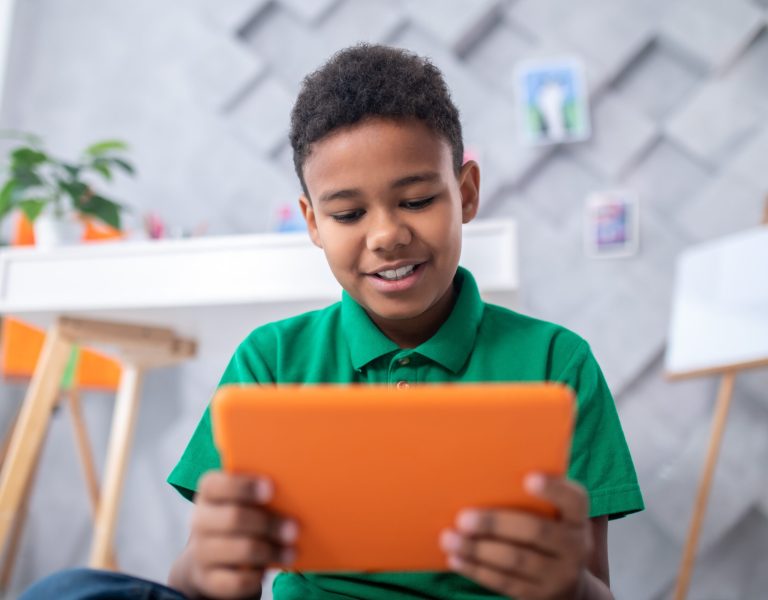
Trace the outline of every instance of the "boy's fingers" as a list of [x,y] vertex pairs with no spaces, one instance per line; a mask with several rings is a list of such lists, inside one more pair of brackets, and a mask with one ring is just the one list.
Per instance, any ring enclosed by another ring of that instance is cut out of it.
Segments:
[[549,501],[558,508],[561,520],[576,525],[583,525],[589,518],[589,499],[583,487],[577,483],[561,477],[553,477],[537,473],[526,476],[525,485],[528,492],[538,497]]
[[249,536],[219,536],[207,538],[200,548],[200,561],[210,567],[236,567],[263,568],[273,563],[288,564],[292,561],[295,554],[292,549]]
[[263,570],[220,567],[207,570],[203,574],[199,583],[204,594],[224,600],[249,598],[256,597],[261,591],[263,575]]
[[232,503],[230,504],[198,504],[193,514],[192,528],[202,534],[242,534],[267,538],[282,544],[291,544],[295,542],[298,536],[298,527],[294,520],[279,517],[264,510]]
[[448,565],[453,571],[457,572],[483,586],[507,596],[519,598],[537,598],[542,596],[540,584],[512,573],[493,568],[483,564],[459,557],[451,554],[448,558]]
[[200,545],[200,562],[210,567],[236,567],[265,568],[271,561],[276,561],[280,551],[276,546],[260,539],[246,536],[219,536],[207,538],[204,543]]
[[527,579],[538,581],[545,580],[557,567],[557,562],[552,556],[526,546],[512,544],[506,541],[488,538],[472,538],[450,530],[444,530],[440,538],[440,545],[444,551],[469,561],[519,575]]
[[263,504],[271,500],[273,493],[273,487],[271,481],[265,478],[254,478],[234,475],[220,471],[210,471],[201,478],[198,487],[197,494],[199,498],[209,502],[238,502],[246,504]]
[[510,510],[484,510],[474,509],[460,512],[456,520],[456,528],[462,533],[469,536],[485,536],[518,543],[537,548],[544,552],[555,555],[562,540],[562,530],[555,521],[525,512]]

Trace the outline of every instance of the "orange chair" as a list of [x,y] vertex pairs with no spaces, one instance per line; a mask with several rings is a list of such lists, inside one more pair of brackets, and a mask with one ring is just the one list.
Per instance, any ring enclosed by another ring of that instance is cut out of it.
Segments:
[[[89,496],[94,514],[98,505],[99,495],[98,479],[80,405],[79,390],[89,389],[93,390],[116,391],[121,373],[120,364],[114,359],[97,351],[86,349],[75,349],[61,387],[67,397],[73,421],[77,445],[84,471]],[[10,380],[29,381],[33,374],[45,340],[45,331],[17,319],[5,318],[0,324],[0,376]],[[31,489],[31,476],[6,555],[6,559],[0,577],[0,589],[6,589],[9,582],[26,514],[28,499]],[[119,239],[123,237],[122,233],[109,227],[86,221],[83,238],[84,242]],[[34,232],[31,223],[21,214],[15,226],[12,244],[18,246],[34,246]],[[11,427],[0,449],[0,462],[4,458],[10,439]]]

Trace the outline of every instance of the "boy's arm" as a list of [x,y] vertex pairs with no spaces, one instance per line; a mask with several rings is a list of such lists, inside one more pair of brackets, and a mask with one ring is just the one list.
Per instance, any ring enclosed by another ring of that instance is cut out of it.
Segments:
[[579,600],[613,600],[613,595],[609,590],[610,583],[607,544],[608,516],[591,518],[593,546],[593,550],[587,564],[588,571],[585,573]]

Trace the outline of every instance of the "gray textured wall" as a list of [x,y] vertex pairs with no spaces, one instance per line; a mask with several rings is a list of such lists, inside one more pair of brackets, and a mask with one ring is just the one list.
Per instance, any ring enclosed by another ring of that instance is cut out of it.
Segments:
[[[768,184],[768,41],[766,0],[398,0],[131,0],[19,0],[2,125],[41,133],[59,153],[74,152],[95,138],[117,136],[130,141],[141,177],[118,183],[116,194],[141,210],[154,210],[182,228],[208,223],[210,233],[266,231],[274,226],[276,206],[294,200],[298,193],[286,137],[289,110],[301,77],[336,49],[360,40],[390,42],[428,55],[443,69],[462,113],[467,144],[479,150],[483,172],[481,217],[514,216],[521,224],[522,310],[570,326],[590,340],[615,393],[649,508],[645,513],[612,524],[610,536],[612,574],[618,598],[645,600],[667,597],[673,581],[708,437],[715,380],[668,384],[661,375],[675,254],[688,245],[758,224]],[[768,554],[768,377],[757,372],[739,380],[716,480],[691,599],[716,600],[768,597],[768,575],[762,567]],[[119,556],[125,571],[163,579],[174,554],[184,545],[188,507],[163,483],[216,381],[215,369],[194,365],[153,375],[148,380],[118,533]],[[48,571],[87,560],[89,516],[66,414],[55,417],[13,586],[16,591]],[[594,137],[587,143],[554,149],[524,150],[514,140],[512,66],[522,57],[575,52],[585,60],[592,95]],[[638,190],[642,204],[641,250],[635,258],[611,261],[588,260],[581,251],[581,207],[587,191],[622,185]],[[112,406],[107,397],[91,396],[85,406],[100,458]],[[0,394],[4,416],[21,395],[21,388],[4,382]]]

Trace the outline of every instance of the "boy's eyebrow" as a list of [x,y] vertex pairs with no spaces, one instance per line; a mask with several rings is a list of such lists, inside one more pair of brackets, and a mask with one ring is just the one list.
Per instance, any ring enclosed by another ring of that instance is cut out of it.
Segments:
[[415,183],[432,182],[439,180],[440,176],[438,172],[424,172],[421,173],[410,175],[397,180],[391,184],[391,189],[406,187]]
[[319,201],[320,203],[338,199],[347,199],[356,198],[362,195],[362,193],[359,189],[353,188],[355,189],[343,189],[334,191],[330,191],[325,193],[320,196]]
[[[430,183],[439,180],[440,176],[438,172],[425,172],[407,176],[394,181],[390,186],[391,190],[409,186],[416,183]],[[355,188],[354,188],[326,192],[319,197],[319,202],[325,202],[338,199],[347,199],[356,198],[362,195],[362,190]]]

